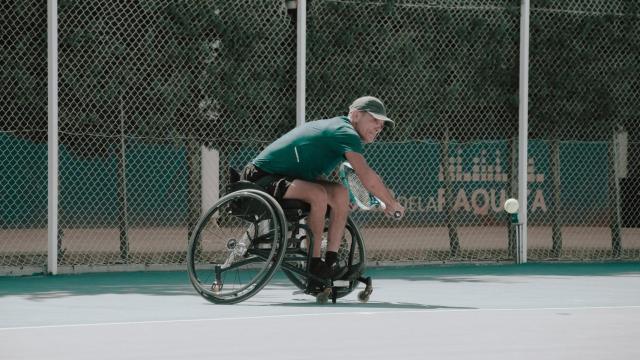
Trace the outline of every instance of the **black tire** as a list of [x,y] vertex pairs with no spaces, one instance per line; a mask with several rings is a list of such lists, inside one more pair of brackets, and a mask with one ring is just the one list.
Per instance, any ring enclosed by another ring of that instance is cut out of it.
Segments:
[[[353,220],[349,217],[346,224],[345,231],[338,253],[339,264],[344,267],[349,263],[349,259],[351,255],[351,244],[354,243],[352,259],[351,260],[351,268],[358,269],[358,273],[364,274],[366,261],[366,253],[362,237]],[[290,249],[284,261],[288,264],[296,267],[304,271],[306,266],[306,260],[300,260],[306,257],[306,249]],[[292,283],[301,290],[306,290],[307,279],[303,276],[283,268],[282,270]],[[349,286],[345,288],[337,288],[337,298],[343,297],[349,294],[357,287],[358,283],[357,279],[349,280]],[[298,260],[294,260],[288,261],[287,258],[295,256]],[[325,227],[325,233],[328,231]]]
[[240,302],[249,298],[261,290],[272,277],[281,262],[286,250],[286,224],[282,210],[275,200],[265,193],[254,190],[241,190],[224,196],[200,219],[193,232],[189,242],[187,258],[188,271],[191,283],[199,294],[209,301],[219,304],[231,304]]

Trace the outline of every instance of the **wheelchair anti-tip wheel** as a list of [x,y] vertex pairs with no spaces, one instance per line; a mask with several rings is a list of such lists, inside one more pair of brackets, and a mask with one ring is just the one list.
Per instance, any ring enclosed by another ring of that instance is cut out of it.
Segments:
[[316,302],[319,304],[326,304],[331,296],[332,296],[332,292],[331,288],[325,288],[325,289],[317,294],[316,295]]
[[372,281],[370,277],[368,277],[364,279],[365,285],[366,283],[365,289],[359,292],[358,295],[358,300],[363,303],[367,303],[369,299],[372,292],[373,292]]
[[280,264],[286,251],[286,222],[281,208],[274,199],[265,193],[254,190],[242,190],[225,195],[200,219],[191,236],[188,249],[187,260],[190,280],[196,290],[206,299],[214,303],[229,304],[240,302],[253,296],[267,284]]

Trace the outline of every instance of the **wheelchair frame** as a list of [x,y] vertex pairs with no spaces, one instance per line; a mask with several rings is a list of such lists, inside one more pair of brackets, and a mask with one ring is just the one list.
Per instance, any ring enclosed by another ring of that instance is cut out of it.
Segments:
[[[268,283],[278,269],[282,270],[288,279],[302,292],[316,297],[317,302],[326,303],[330,297],[333,303],[352,292],[361,281],[366,288],[357,295],[361,302],[368,301],[372,288],[371,278],[364,277],[366,254],[362,236],[353,221],[349,216],[339,251],[341,265],[347,268],[346,274],[335,280],[317,278],[308,271],[314,239],[305,221],[308,214],[308,204],[295,200],[285,200],[281,203],[253,183],[237,180],[227,186],[227,194],[218,200],[199,220],[191,235],[187,253],[187,264],[190,280],[196,291],[208,301],[219,304],[231,304],[243,301],[255,295]],[[321,291],[308,286],[311,279],[323,285]],[[228,279],[237,282],[230,285]]]

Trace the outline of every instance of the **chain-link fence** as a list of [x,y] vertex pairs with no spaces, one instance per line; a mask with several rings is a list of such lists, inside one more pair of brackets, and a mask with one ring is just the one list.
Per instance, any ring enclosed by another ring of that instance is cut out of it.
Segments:
[[242,148],[256,149],[278,133],[288,116],[295,78],[287,73],[296,56],[291,43],[294,34],[282,1],[263,1],[259,3],[164,1],[131,2],[114,4],[95,1],[60,7],[60,128],[63,151],[61,158],[61,264],[182,264],[189,231],[200,215],[204,199],[213,197],[219,162],[225,163]]
[[462,1],[457,3],[432,1],[373,2],[358,1],[314,1],[309,9],[310,27],[308,77],[308,113],[310,118],[328,116],[355,97],[365,94],[375,94],[385,100],[397,124],[396,128],[384,135],[380,142],[367,148],[367,158],[407,206],[408,214],[399,225],[370,214],[355,215],[368,224],[364,231],[370,258],[379,261],[442,261],[487,260],[496,261],[514,259],[509,249],[508,222],[500,208],[505,199],[515,193],[516,175],[512,139],[517,136],[517,67],[519,36],[519,6],[510,1]]
[[[81,2],[59,1],[60,230],[58,242],[60,267],[81,269],[122,264],[134,269],[136,265],[173,264],[183,267],[189,231],[200,215],[218,197],[218,187],[226,178],[226,164],[237,166],[246,162],[267,142],[295,125],[295,71],[295,25],[282,0],[241,2],[231,1],[172,1],[108,2],[95,0]],[[1,5],[11,22],[3,26],[3,94],[10,102],[2,104],[2,174],[3,206],[0,248],[1,267],[15,268],[46,265],[47,221],[47,99],[46,2],[15,0]]]
[[47,263],[47,66],[47,6],[40,1],[20,2],[9,2],[0,3],[0,8],[3,15],[0,21],[1,36],[0,67],[1,80],[0,93],[0,254],[0,265],[9,269],[18,269],[24,266],[35,265],[42,271],[42,265]]
[[640,193],[640,131],[639,105],[640,101],[640,59],[637,55],[640,48],[640,11],[637,1],[546,1],[531,9],[531,63],[530,160],[535,159],[545,178],[531,185],[532,196],[544,196],[546,211],[531,213],[529,255],[535,259],[587,259],[638,258],[640,251],[640,215],[635,204]]
[[[77,270],[101,267],[184,266],[187,239],[195,221],[225,187],[227,166],[242,167],[265,145],[295,125],[295,11],[287,10],[284,0],[236,1],[153,0],[111,3],[95,0],[81,2],[59,1],[60,208],[59,265]],[[370,262],[514,261],[515,236],[500,205],[517,191],[518,72],[520,1],[510,0],[441,1],[431,0],[365,1],[315,0],[308,3],[307,64],[307,121],[342,115],[353,98],[367,94],[382,97],[398,125],[366,150],[368,160],[407,206],[407,217],[396,223],[374,213],[353,214],[363,231]],[[529,259],[599,260],[640,258],[640,216],[633,205],[640,198],[640,160],[638,106],[640,102],[638,51],[640,43],[638,7],[633,1],[532,1],[531,28],[529,186]],[[40,268],[46,264],[47,183],[46,4],[33,0],[3,1],[2,37],[0,143],[2,211],[0,215],[0,265],[3,269]]]

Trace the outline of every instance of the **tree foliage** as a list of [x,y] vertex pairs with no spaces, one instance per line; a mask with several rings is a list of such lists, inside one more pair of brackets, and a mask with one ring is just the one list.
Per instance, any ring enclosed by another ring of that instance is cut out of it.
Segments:
[[[244,1],[222,0],[197,1],[153,0],[108,3],[100,0],[61,0],[59,6],[60,40],[60,124],[62,144],[88,157],[103,154],[123,135],[154,143],[190,139],[213,146],[222,142],[268,142],[295,124],[295,22],[277,0]],[[308,22],[307,119],[315,119],[340,114],[355,97],[370,93],[384,98],[400,126],[387,136],[391,140],[438,138],[446,127],[454,139],[467,140],[490,136],[501,138],[512,136],[517,127],[518,90],[519,0],[482,1],[479,6],[434,6],[430,1],[317,1],[310,1]],[[632,127],[638,112],[640,33],[638,1],[628,0],[602,2],[532,0],[530,75],[530,127],[533,137],[568,136],[585,139],[599,138],[614,126]],[[34,0],[10,0],[0,5],[6,14],[0,21],[4,35],[1,44],[3,102],[0,130],[44,143],[47,126],[46,7]]]

